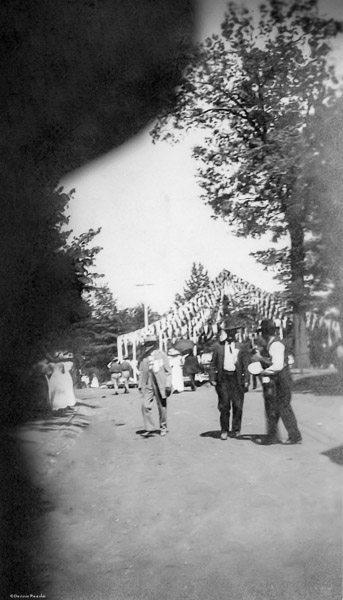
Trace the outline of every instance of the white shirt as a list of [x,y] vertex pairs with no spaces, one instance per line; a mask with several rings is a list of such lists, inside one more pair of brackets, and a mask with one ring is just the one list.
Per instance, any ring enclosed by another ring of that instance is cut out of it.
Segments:
[[224,346],[224,363],[223,367],[225,371],[233,372],[236,370],[237,356],[238,358],[239,349],[237,348],[236,347],[234,342],[230,343],[226,342]]
[[268,352],[272,360],[272,364],[265,369],[265,373],[275,373],[281,371],[284,367],[285,361],[284,363],[285,357],[285,348],[284,344],[280,341],[276,340],[274,341],[272,340],[269,346]]
[[162,368],[164,363],[162,358],[155,358],[155,356],[153,353],[148,356],[149,368],[149,370],[153,371],[154,373],[158,373],[158,371]]

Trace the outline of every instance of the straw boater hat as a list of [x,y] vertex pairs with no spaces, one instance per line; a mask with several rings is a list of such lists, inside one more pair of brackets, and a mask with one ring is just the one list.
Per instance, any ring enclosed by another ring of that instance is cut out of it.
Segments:
[[170,348],[168,351],[168,355],[171,356],[181,355],[180,354],[180,353],[177,349],[173,348]]

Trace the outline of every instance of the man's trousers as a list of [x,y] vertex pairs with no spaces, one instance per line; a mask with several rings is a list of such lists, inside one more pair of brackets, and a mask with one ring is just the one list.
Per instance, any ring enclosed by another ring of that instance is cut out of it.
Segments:
[[146,431],[153,431],[155,428],[152,416],[153,404],[154,400],[156,400],[159,416],[159,423],[161,429],[167,427],[167,398],[162,398],[158,387],[155,381],[152,379],[150,386],[145,388],[143,395],[142,404],[142,413],[143,417],[144,427]]
[[228,372],[223,374],[221,381],[217,383],[216,388],[218,399],[218,409],[220,413],[220,423],[222,431],[230,432],[230,418],[232,414],[231,432],[235,433],[239,433],[241,429],[242,413],[243,409],[244,393],[243,389],[239,386],[236,372],[230,373]]
[[291,406],[292,392],[292,379],[289,370],[286,368],[281,371],[270,378],[270,383],[265,385],[268,391],[266,396],[264,386],[264,396],[267,419],[267,432],[269,437],[277,437],[277,426],[280,419],[281,418],[290,439],[294,439],[301,438],[301,436],[294,413]]
[[279,436],[278,431],[278,422],[280,417],[277,403],[275,383],[271,378],[269,382],[262,382],[263,396],[264,400],[265,412],[267,424],[267,436],[274,439],[278,439]]

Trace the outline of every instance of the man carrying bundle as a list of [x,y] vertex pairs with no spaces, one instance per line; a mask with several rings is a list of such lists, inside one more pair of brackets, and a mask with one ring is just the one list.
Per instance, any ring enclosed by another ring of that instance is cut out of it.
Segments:
[[254,356],[260,360],[264,368],[261,373],[262,379],[269,378],[270,381],[264,384],[263,389],[265,400],[270,408],[268,411],[266,405],[267,427],[267,435],[265,439],[261,440],[261,444],[267,445],[279,443],[277,432],[278,424],[280,417],[288,433],[288,438],[285,444],[299,444],[302,440],[301,434],[298,428],[297,421],[291,406],[292,392],[292,380],[288,362],[288,357],[285,345],[281,339],[276,335],[276,328],[272,320],[263,320],[261,323],[261,334],[266,343],[266,348],[268,355],[264,352]]

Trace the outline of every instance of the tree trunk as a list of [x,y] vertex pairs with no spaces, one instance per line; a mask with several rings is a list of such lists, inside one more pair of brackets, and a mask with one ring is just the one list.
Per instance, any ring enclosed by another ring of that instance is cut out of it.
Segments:
[[305,311],[307,304],[307,292],[304,283],[304,267],[305,263],[304,234],[303,228],[298,214],[294,214],[292,219],[289,219],[289,229],[291,241],[291,250],[290,254],[292,283],[291,284],[291,296],[293,308],[294,347],[295,366],[300,369],[306,368],[310,367],[309,349],[307,340],[306,319]]
[[294,308],[293,315],[294,341],[295,365],[297,368],[301,369],[310,367],[309,351],[307,339],[306,320],[304,311],[296,311]]

